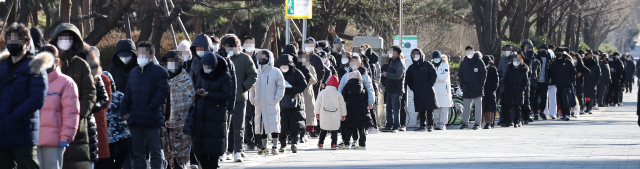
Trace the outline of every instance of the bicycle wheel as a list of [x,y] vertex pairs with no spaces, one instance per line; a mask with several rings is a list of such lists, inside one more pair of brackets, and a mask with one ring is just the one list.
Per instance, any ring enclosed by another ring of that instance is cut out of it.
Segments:
[[454,104],[450,109],[449,113],[448,124],[446,125],[457,125],[461,123],[462,121],[461,114],[462,116],[463,107],[463,103],[462,101],[458,99],[455,99],[453,100]]

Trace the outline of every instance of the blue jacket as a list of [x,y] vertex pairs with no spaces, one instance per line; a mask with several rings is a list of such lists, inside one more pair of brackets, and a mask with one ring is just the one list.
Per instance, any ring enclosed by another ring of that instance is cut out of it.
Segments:
[[3,53],[0,57],[0,120],[2,125],[0,125],[0,148],[7,148],[31,146],[36,146],[38,141],[40,121],[39,114],[39,109],[43,108],[48,89],[48,83],[46,69],[53,61],[53,57],[47,57],[43,55],[36,57],[29,52],[24,56],[24,60],[11,78],[10,76],[9,62],[11,58],[8,53]]
[[125,91],[125,95],[121,103],[121,110],[120,114],[123,116],[130,113],[130,117],[127,121],[128,126],[156,127],[164,126],[164,117],[162,113],[162,105],[164,101],[169,95],[169,85],[168,83],[169,75],[165,68],[157,64],[150,62],[141,70],[139,66],[134,68],[129,74],[128,82]]

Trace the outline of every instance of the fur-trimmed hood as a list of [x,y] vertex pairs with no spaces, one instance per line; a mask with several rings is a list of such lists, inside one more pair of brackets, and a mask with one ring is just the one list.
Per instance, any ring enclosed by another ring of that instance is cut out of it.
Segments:
[[[36,74],[47,69],[48,68],[54,63],[54,57],[51,53],[45,52],[43,52],[33,56],[33,54],[27,53],[28,57],[32,57],[32,59],[29,63],[30,71],[32,74]],[[10,57],[10,54],[7,52],[4,52],[0,53],[0,62]]]

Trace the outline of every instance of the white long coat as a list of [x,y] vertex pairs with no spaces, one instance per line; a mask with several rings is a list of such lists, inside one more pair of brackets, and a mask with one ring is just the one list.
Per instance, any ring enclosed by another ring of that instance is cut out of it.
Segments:
[[254,130],[256,134],[280,133],[281,128],[280,123],[280,110],[279,101],[284,97],[285,82],[284,78],[280,70],[273,67],[275,60],[274,62],[273,54],[270,54],[269,59],[270,64],[265,66],[259,65],[260,69],[258,72],[258,77],[256,85],[250,91],[250,100],[255,106],[255,117],[254,121],[255,126]]
[[440,65],[436,68],[437,78],[434,87],[436,94],[438,105],[440,108],[445,107],[452,107],[453,103],[452,101],[451,88],[450,75],[450,71],[447,59],[443,58]]

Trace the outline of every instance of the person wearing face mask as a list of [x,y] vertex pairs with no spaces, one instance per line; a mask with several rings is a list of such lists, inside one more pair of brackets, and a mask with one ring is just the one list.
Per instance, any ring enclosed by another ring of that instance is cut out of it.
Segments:
[[624,79],[626,75],[624,64],[620,58],[620,54],[618,52],[614,52],[612,55],[613,57],[609,59],[608,63],[610,67],[611,71],[611,79],[612,81],[609,87],[609,89],[607,97],[607,103],[611,106],[621,106],[621,98],[620,100],[621,93],[621,89],[623,82]]
[[176,50],[174,51],[169,51],[162,57],[161,62],[169,74],[169,82],[170,92],[163,107],[166,131],[162,133],[164,155],[165,159],[168,163],[180,168],[184,168],[188,164],[190,159],[191,143],[190,137],[182,132],[187,119],[182,117],[188,117],[189,109],[195,101],[196,92],[191,77],[184,68],[184,59],[179,55],[180,51]]
[[[22,168],[39,168],[38,157],[37,153],[39,140],[38,137],[40,129],[41,112],[46,110],[41,108],[45,106],[47,94],[49,87],[47,69],[52,67],[55,58],[45,54],[37,55],[28,50],[31,38],[28,28],[21,24],[14,23],[5,28],[4,37],[5,46],[8,51],[0,54],[0,86],[1,99],[0,105],[2,118],[7,118],[0,129],[4,134],[0,141],[0,153],[4,155],[0,160],[0,164],[10,168],[15,168],[16,165]],[[51,146],[54,147],[67,147],[65,143],[57,138]],[[61,158],[62,152],[54,150],[49,157],[59,162],[59,160],[53,158]],[[65,136],[71,140],[64,140],[70,143],[74,136]],[[67,134],[72,129],[65,129]],[[31,127],[20,127],[22,126],[33,126]],[[23,136],[21,137],[10,137],[12,136]],[[70,108],[66,109],[71,113]],[[64,124],[68,126],[69,122]],[[44,141],[45,138],[39,138]]]
[[400,110],[401,106],[400,104],[402,96],[405,92],[405,78],[406,68],[404,60],[403,62],[404,56],[401,47],[397,46],[393,46],[389,49],[388,53],[390,60],[388,66],[388,70],[382,73],[385,78],[385,86],[387,109],[387,113],[386,117],[387,121],[385,129],[381,130],[384,132],[390,132],[397,133],[398,129],[400,129]]
[[58,48],[60,52],[60,68],[62,73],[73,78],[78,87],[80,106],[80,119],[78,125],[78,130],[74,142],[70,143],[70,147],[65,154],[63,164],[65,166],[81,168],[90,168],[91,158],[89,150],[89,144],[88,133],[88,118],[91,113],[96,100],[96,93],[95,80],[91,70],[92,66],[96,66],[94,61],[92,64],[89,60],[96,60],[94,54],[91,50],[90,46],[84,43],[80,35],[81,34],[78,28],[71,24],[63,23],[58,26],[51,37],[50,43]]
[[[216,51],[215,48],[214,44],[210,38],[205,34],[199,34],[194,38],[192,43],[191,44],[190,48],[192,59],[189,73],[192,75],[192,79],[199,79],[198,75],[199,75],[198,71],[202,69],[201,61],[202,57],[203,56],[207,53]],[[196,82],[197,81],[194,81],[194,86]]]
[[500,83],[500,78],[496,68],[493,65],[493,56],[489,55],[484,55],[482,59],[486,66],[487,72],[487,78],[485,84],[483,100],[483,108],[482,106],[483,114],[483,121],[485,124],[483,129],[489,129],[493,128],[493,124],[495,120],[495,116],[498,114],[497,109],[496,92]]
[[[413,64],[408,67],[406,74],[406,82],[408,86],[414,93],[414,103],[415,109],[418,114],[420,121],[420,127],[413,131],[427,131],[431,132],[434,128],[433,111],[440,108],[438,104],[438,100],[434,90],[434,85],[438,76],[436,70],[432,64],[426,60],[424,53],[419,49],[413,49],[411,53]],[[432,57],[441,59],[441,55],[439,51],[433,51]]]
[[524,124],[528,124],[529,122],[533,122],[532,114],[531,101],[531,97],[536,94],[537,85],[537,81],[540,74],[541,64],[537,57],[537,53],[534,53],[533,43],[528,39],[523,42],[523,48],[525,53],[525,57],[523,62],[529,67],[528,77],[530,77],[530,84],[525,91],[525,96],[524,103],[521,108],[523,116],[522,116]]
[[317,74],[314,67],[308,63],[308,59],[309,55],[302,51],[298,51],[298,57],[299,62],[296,63],[296,67],[305,75],[305,79],[309,82],[303,93],[305,101],[306,124],[306,128],[305,132],[301,132],[301,143],[309,142],[310,134],[311,133],[315,132],[315,126],[319,126],[318,125],[317,119],[314,111],[315,107],[315,96],[313,86],[318,83]]
[[597,101],[598,107],[607,107],[610,105],[608,105],[606,100],[609,88],[609,86],[611,83],[611,68],[609,67],[608,60],[608,54],[600,54],[601,58],[603,58],[599,61],[600,69],[602,74],[599,81],[597,89]]
[[190,41],[184,40],[178,45],[178,47],[176,50],[177,53],[176,54],[181,56],[182,57],[184,62],[181,66],[182,67],[188,72],[192,71],[191,70],[192,62],[192,53],[190,49],[191,45]]
[[[564,53],[564,48],[558,48],[554,51],[557,58],[554,60],[550,69],[550,73],[551,79],[557,88],[556,98],[557,98],[556,102],[561,111],[562,115],[558,120],[566,121],[570,121],[570,109],[576,105],[567,105],[563,99],[564,91],[565,89],[570,90],[575,89],[573,85],[575,83],[577,72],[569,55]],[[574,95],[570,97],[575,97]]]
[[[352,56],[350,59],[350,65],[348,69],[347,74],[352,72],[356,72],[360,73],[361,81],[364,86],[367,93],[368,102],[369,110],[373,108],[373,106],[375,95],[373,91],[371,79],[367,72],[369,71],[366,68],[362,67],[363,63],[360,57]],[[364,132],[365,128],[359,128],[357,133],[350,135],[343,135],[343,143],[339,144],[340,147],[346,149],[351,148],[349,147],[355,148],[358,146],[355,141],[359,140],[360,134],[358,133]],[[340,85],[338,87],[338,92],[342,93],[343,89],[344,89],[346,84],[349,80],[349,77],[345,74],[340,81]],[[349,144],[349,137],[352,137],[354,141],[350,146]],[[347,128],[341,128],[342,132],[347,132]],[[366,126],[367,128],[371,126]]]
[[317,42],[317,44],[316,48],[318,52],[326,52],[327,54],[327,60],[330,65],[328,65],[334,69],[337,69],[339,66],[339,64],[336,59],[331,53],[331,49],[330,42],[329,42],[325,40],[321,40]]
[[202,168],[219,168],[219,159],[224,153],[226,149],[225,145],[228,139],[227,130],[230,126],[230,120],[226,117],[228,111],[226,107],[229,99],[235,97],[235,91],[231,88],[236,85],[231,80],[231,75],[226,67],[229,66],[222,57],[213,53],[208,53],[202,56],[202,69],[198,72],[200,75],[195,86],[196,91],[196,107],[194,112],[189,112],[186,123],[184,126],[184,130],[192,139],[191,149],[196,156]]
[[246,104],[248,91],[255,85],[257,77],[257,71],[251,57],[240,50],[240,41],[237,36],[233,34],[229,34],[222,40],[222,44],[225,46],[226,58],[229,58],[235,69],[236,95],[235,105],[233,111],[228,118],[231,120],[229,135],[234,137],[229,137],[228,141],[228,157],[234,152],[234,162],[242,162],[242,157],[245,128]]
[[590,69],[590,73],[589,75],[584,77],[584,90],[585,104],[586,108],[584,112],[590,114],[592,114],[592,109],[596,102],[595,102],[597,94],[597,88],[601,75],[602,75],[600,67],[598,63],[598,60],[594,57],[592,52],[590,50],[586,52],[585,57],[583,61],[585,66]]
[[[502,47],[501,52],[502,56],[498,65],[497,66],[497,70],[500,76],[500,78],[504,78],[504,75],[506,75],[507,70],[512,61],[515,56],[515,53],[514,53],[511,45],[506,45]],[[504,87],[501,83],[500,88],[500,90],[498,94],[498,99],[500,99],[501,98],[503,93],[504,93]]]
[[285,81],[287,85],[285,91],[284,96],[280,102],[281,114],[280,118],[281,128],[279,139],[281,145],[279,152],[283,153],[287,145],[286,139],[288,134],[291,141],[291,150],[293,153],[297,153],[297,147],[299,132],[306,130],[305,119],[306,114],[304,112],[305,109],[303,93],[308,84],[304,76],[301,71],[297,69],[292,56],[285,54],[279,56],[274,65],[281,70]]
[[[362,45],[365,47],[365,52],[364,56],[368,57],[368,63],[364,63],[369,65],[369,71],[371,75],[372,82],[375,95],[378,96],[379,92],[379,87],[381,72],[379,63],[379,58],[378,54],[374,52],[370,45],[366,44]],[[378,123],[377,106],[379,103],[379,97],[374,98],[375,102],[373,107],[370,111],[371,116],[373,121],[373,125],[369,130],[369,134],[375,134],[379,133],[377,128],[379,124]]]
[[[552,62],[552,59],[548,52],[548,47],[545,45],[541,45],[538,52],[536,56],[536,60],[540,63],[540,67],[537,79],[531,82],[531,85],[536,84],[534,88],[533,86],[531,92],[530,96],[531,96],[530,100],[531,109],[534,114],[534,120],[538,120],[540,118],[543,120],[547,120],[547,116],[543,113],[547,102],[547,94],[550,80],[549,71],[550,66]],[[540,100],[540,103],[537,102]]]
[[87,61],[90,63],[92,69],[92,73],[94,77],[96,89],[96,102],[92,109],[92,113],[88,119],[90,147],[91,163],[93,169],[96,165],[100,168],[106,165],[107,161],[110,156],[108,141],[108,133],[106,115],[107,109],[112,99],[111,82],[107,76],[102,74],[102,70],[99,59],[100,55],[100,50],[91,45],[92,52],[97,57],[91,57],[99,60],[93,60],[89,57]]
[[[161,168],[162,162],[162,155],[160,134],[161,132],[161,126],[164,126],[164,117],[162,114],[162,105],[168,96],[170,91],[168,81],[169,75],[165,68],[153,62],[155,51],[154,45],[147,41],[142,41],[137,44],[138,66],[133,69],[129,77],[129,82],[126,87],[121,105],[120,115],[126,120],[131,132],[132,144],[132,160],[137,161],[146,161],[147,157],[150,157],[151,169]],[[135,163],[135,168],[147,168],[147,163]]]
[[511,63],[513,64],[508,67],[507,73],[504,78],[504,84],[505,94],[502,101],[502,109],[503,111],[502,116],[506,116],[504,118],[506,123],[502,123],[501,127],[509,127],[510,121],[512,121],[510,116],[512,107],[514,116],[513,119],[513,124],[514,128],[521,127],[521,108],[524,103],[525,105],[525,94],[527,86],[529,86],[530,78],[529,80],[528,73],[529,69],[527,65],[523,62],[526,54],[522,51],[518,51],[516,58],[513,59]]
[[[211,39],[212,43],[212,52],[218,54],[218,51],[222,48],[221,45],[221,39],[216,36],[210,36],[209,38]],[[229,64],[228,62],[227,64]]]
[[271,51],[265,49],[260,51],[258,55],[259,70],[257,83],[254,88],[251,89],[249,95],[250,102],[255,105],[256,109],[254,120],[255,127],[254,129],[256,136],[257,146],[260,150],[258,154],[261,155],[265,155],[269,152],[267,138],[270,133],[273,139],[273,146],[271,150],[271,154],[278,155],[277,147],[278,143],[278,136],[281,131],[281,126],[280,112],[281,108],[279,104],[285,93],[285,80],[282,71],[274,67],[275,60]]
[[458,76],[460,83],[460,87],[464,93],[463,94],[464,109],[463,112],[463,124],[460,128],[464,130],[469,128],[469,122],[472,103],[475,107],[475,124],[473,128],[475,130],[481,129],[482,115],[482,97],[484,94],[484,89],[486,77],[487,74],[485,65],[481,59],[482,53],[476,51],[470,58],[468,54],[460,65]]
[[580,115],[584,114],[585,103],[584,92],[584,87],[585,77],[589,76],[591,73],[589,67],[586,67],[582,58],[581,59],[581,55],[573,52],[571,52],[572,60],[573,63],[577,72],[576,76],[576,80],[574,84],[576,94],[576,98],[578,101],[576,107],[577,108],[572,109],[572,117],[578,118]]
[[634,79],[634,75],[636,70],[636,63],[631,55],[626,55],[625,60],[625,68],[626,76],[624,85],[625,93],[632,93],[632,89],[635,81]]
[[[333,47],[331,51],[331,55],[336,59],[341,58],[342,54],[347,52],[343,52],[344,50],[344,46],[346,42],[340,38],[337,38],[333,40]],[[340,65],[340,63],[337,63],[337,65]]]
[[132,40],[128,39],[121,39],[117,44],[114,53],[112,57],[112,64],[109,68],[108,71],[114,79],[116,85],[116,89],[121,92],[124,92],[125,87],[126,87],[129,74],[132,69],[137,66],[137,53],[136,55],[137,50],[135,44]]
[[352,57],[351,53],[345,52],[340,55],[340,63],[341,61],[340,67],[337,71],[338,77],[340,79],[342,79],[342,77],[347,74],[350,68],[350,58]]

